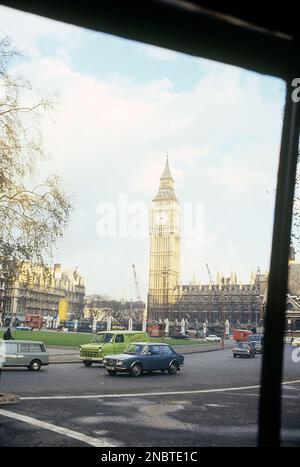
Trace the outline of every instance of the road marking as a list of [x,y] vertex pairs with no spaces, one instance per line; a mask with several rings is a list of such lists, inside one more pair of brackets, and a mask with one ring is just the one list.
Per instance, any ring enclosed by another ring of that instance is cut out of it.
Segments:
[[[113,398],[136,397],[163,396],[174,395],[198,394],[215,393],[221,392],[236,391],[248,389],[256,389],[260,388],[260,385],[255,385],[251,386],[234,387],[224,388],[209,389],[197,390],[177,391],[163,392],[139,393],[111,394],[85,395],[81,395],[41,396],[30,396],[20,397],[20,400],[57,400],[80,399],[98,399]],[[293,384],[300,383],[300,380],[296,380],[292,381],[282,382],[282,385]]]
[[114,445],[108,442],[92,437],[84,435],[84,434],[45,422],[39,420],[31,417],[26,416],[13,412],[0,409],[0,415],[20,421],[48,430],[73,438],[95,447],[114,447]]
[[208,403],[204,404],[204,406],[213,408],[217,408],[221,407],[222,408],[226,408],[230,406],[226,405],[220,404],[215,404]]
[[259,393],[237,393],[239,392],[232,393],[228,392],[227,394],[229,395],[240,396],[246,397],[250,396],[259,397]]

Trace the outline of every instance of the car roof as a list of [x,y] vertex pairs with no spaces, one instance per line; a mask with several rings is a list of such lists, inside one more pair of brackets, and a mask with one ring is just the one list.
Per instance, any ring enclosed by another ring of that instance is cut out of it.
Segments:
[[170,346],[169,345],[168,343],[154,342],[134,342],[131,344],[129,345],[148,345],[146,346],[151,345],[162,346],[166,345]]
[[1,341],[0,339],[0,342],[11,343],[17,343],[34,344],[41,344],[45,345],[44,344],[42,341],[26,340],[15,340],[17,339],[10,340],[6,340],[2,339]]

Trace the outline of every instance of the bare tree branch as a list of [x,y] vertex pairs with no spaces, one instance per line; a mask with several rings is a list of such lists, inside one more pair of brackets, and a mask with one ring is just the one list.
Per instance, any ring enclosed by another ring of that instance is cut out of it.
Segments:
[[29,178],[35,171],[38,163],[45,158],[42,142],[41,123],[43,112],[52,108],[54,104],[47,98],[38,96],[32,87],[30,82],[19,76],[15,76],[9,72],[9,67],[12,61],[21,57],[22,53],[14,47],[6,36],[0,40],[0,211],[1,215],[0,232],[0,248],[1,264],[7,264],[11,270],[15,270],[15,265],[29,260],[33,262],[44,263],[46,258],[51,255],[53,246],[58,239],[62,235],[69,218],[71,207],[70,199],[63,188],[61,179],[54,175],[50,176],[43,182],[33,187],[29,186]]

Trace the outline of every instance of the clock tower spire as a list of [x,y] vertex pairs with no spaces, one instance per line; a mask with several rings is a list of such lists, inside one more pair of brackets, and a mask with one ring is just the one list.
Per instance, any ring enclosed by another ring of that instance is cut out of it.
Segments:
[[180,206],[175,193],[174,184],[174,180],[171,173],[167,156],[165,167],[160,180],[159,191],[152,201],[150,211],[150,253],[149,276],[148,309],[148,315],[150,319],[167,318],[175,299],[175,289],[180,281]]

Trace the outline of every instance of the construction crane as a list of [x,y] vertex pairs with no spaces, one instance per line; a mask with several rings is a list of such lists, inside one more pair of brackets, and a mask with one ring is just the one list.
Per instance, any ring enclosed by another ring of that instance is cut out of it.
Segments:
[[139,285],[136,272],[135,265],[136,264],[132,264],[132,268],[134,277],[134,281],[136,289],[137,296],[137,300],[140,301],[141,301],[141,298]]
[[206,262],[206,266],[208,273],[211,286],[212,285],[214,285],[214,284],[210,270],[208,265]]

